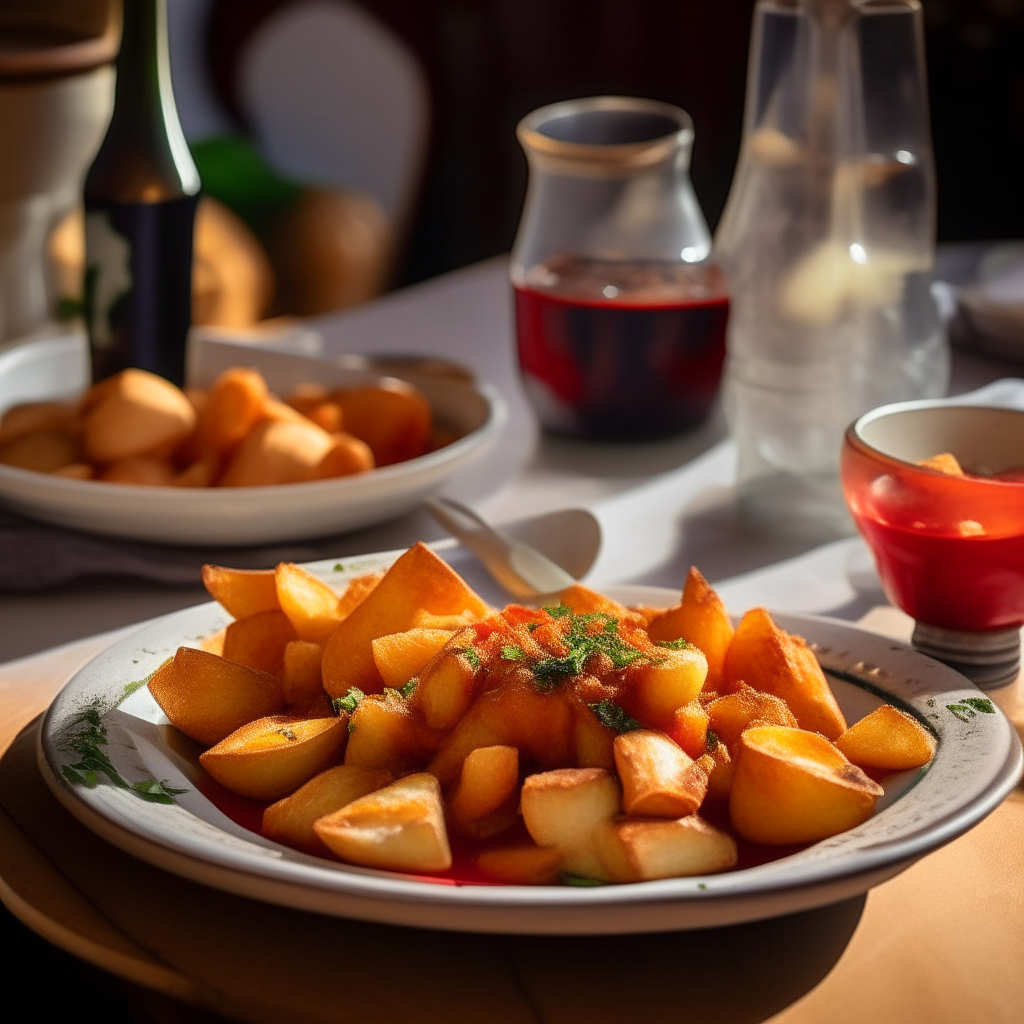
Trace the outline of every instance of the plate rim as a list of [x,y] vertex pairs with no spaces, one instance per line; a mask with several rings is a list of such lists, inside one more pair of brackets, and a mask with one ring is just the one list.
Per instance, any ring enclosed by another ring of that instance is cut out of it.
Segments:
[[[232,862],[230,852],[217,856],[162,841],[160,837],[130,829],[125,831],[191,862],[318,893],[370,898],[392,904],[430,905],[443,911],[468,908],[499,914],[510,910],[544,912],[640,910],[662,903],[686,906],[700,902],[725,903],[835,885],[868,874],[888,871],[895,863],[904,866],[963,833],[992,811],[1014,787],[1021,771],[1022,751],[1016,733],[1000,711],[997,716],[1008,744],[1003,762],[966,806],[958,807],[907,838],[869,845],[853,862],[826,857],[819,863],[805,863],[794,879],[773,880],[767,889],[754,867],[707,878],[733,880],[729,885],[700,888],[694,879],[667,879],[628,885],[588,888],[509,886],[457,886],[420,882],[392,873],[332,864],[326,869],[322,860],[288,850],[287,860],[251,856],[243,863]],[[50,707],[40,729],[38,753],[46,782],[63,805],[89,828],[95,828],[78,813],[82,809],[100,816],[115,829],[124,827],[85,798],[86,794],[57,777],[52,742],[53,724],[61,699],[89,668],[105,657],[115,657],[148,631],[171,628],[172,620],[221,610],[213,601],[154,619],[98,655],[74,674]],[[818,616],[779,612],[774,618],[787,628],[809,625],[885,645],[950,677],[960,690],[980,692],[962,676],[904,645],[844,621]],[[606,586],[606,592],[622,594],[624,600],[675,599],[678,592],[664,588]],[[261,836],[246,832],[255,846],[268,844]],[[317,877],[303,877],[310,867],[319,868]],[[168,870],[184,874],[181,864]],[[600,928],[608,934],[622,928]],[[672,927],[687,927],[678,920]],[[376,557],[395,556],[393,551]],[[363,562],[375,556],[360,556]]]

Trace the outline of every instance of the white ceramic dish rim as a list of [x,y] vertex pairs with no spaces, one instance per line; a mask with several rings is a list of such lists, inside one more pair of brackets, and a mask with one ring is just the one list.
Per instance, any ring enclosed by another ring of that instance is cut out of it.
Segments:
[[[789,857],[747,869],[699,878],[680,878],[618,886],[593,887],[456,886],[418,881],[390,873],[332,863],[282,848],[236,825],[228,847],[212,841],[200,848],[171,829],[152,830],[127,810],[117,814],[98,795],[123,792],[103,785],[94,791],[71,786],[58,776],[60,763],[69,759],[56,751],[56,738],[69,714],[80,710],[84,694],[96,695],[95,678],[114,678],[106,693],[122,686],[116,667],[130,675],[147,674],[166,654],[148,649],[163,644],[165,651],[221,626],[228,616],[212,602],[158,619],[98,656],[76,675],[49,709],[40,734],[40,762],[49,785],[61,802],[87,825],[130,852],[182,874],[196,875],[180,858],[277,884],[354,898],[491,911],[579,911],[663,902],[730,901],[864,877],[879,881],[975,825],[1004,799],[1020,778],[1022,754],[1016,734],[1003,714],[979,715],[965,723],[949,714],[941,720],[939,755],[913,786],[919,796],[950,773],[945,763],[957,740],[962,743],[982,725],[988,734],[983,777],[941,814],[895,840],[875,835],[885,810],[859,827]],[[819,656],[829,670],[863,688],[890,694],[926,715],[925,700],[941,694],[943,702],[982,695],[961,675],[903,645],[838,621],[812,616],[779,614],[777,622],[818,642]],[[674,598],[674,592],[649,587],[607,588],[624,601],[650,603]],[[155,664],[129,668],[130,656],[145,647]],[[307,901],[267,893],[265,899],[318,909]],[[863,838],[868,840],[844,852],[828,853]],[[886,661],[905,666],[895,674],[882,663]],[[238,838],[254,847],[250,852],[239,848]],[[154,856],[151,844],[167,855]],[[225,885],[237,891],[253,887]]]

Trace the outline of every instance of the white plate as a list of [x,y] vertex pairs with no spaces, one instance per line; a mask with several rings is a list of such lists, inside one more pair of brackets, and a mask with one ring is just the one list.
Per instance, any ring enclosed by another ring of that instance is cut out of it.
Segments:
[[[425,392],[437,420],[465,436],[433,453],[357,476],[298,484],[252,488],[180,488],[135,486],[71,480],[0,465],[0,498],[6,506],[35,518],[88,532],[162,543],[192,545],[245,545],[291,541],[332,534],[391,519],[414,508],[455,472],[485,454],[496,441],[507,418],[504,402],[492,387],[449,377],[404,375]],[[71,336],[31,343],[0,355],[0,413],[18,402],[69,397],[81,392],[89,381],[83,340]],[[207,385],[218,368],[241,364],[259,367],[273,390],[284,394],[301,381],[317,381],[331,387],[376,379],[364,371],[347,369],[328,360],[207,341],[200,374],[189,381]]]
[[[220,628],[229,616],[213,603],[165,616],[104,652],[76,674],[51,706],[40,734],[40,769],[57,798],[81,822],[111,843],[150,863],[196,881],[248,897],[321,913],[402,925],[496,933],[604,934],[700,928],[763,918],[828,904],[866,891],[967,830],[997,806],[1020,778],[1022,755],[1016,732],[1001,713],[953,712],[947,707],[983,695],[958,673],[895,642],[834,620],[791,614],[777,615],[779,623],[813,641],[846,716],[853,722],[887,699],[929,723],[938,738],[938,754],[927,770],[890,777],[877,814],[863,825],[771,863],[718,875],[589,888],[446,885],[317,859],[270,842],[232,822],[196,790],[197,763],[169,746],[167,720],[144,687],[125,698],[125,687],[151,672],[176,649]],[[60,770],[79,756],[61,749],[84,709],[102,707],[110,760],[128,783],[154,778],[185,791],[170,805],[146,802],[127,790],[104,784],[92,789],[66,782]],[[618,587],[608,592],[625,603],[674,604],[678,592],[648,587]],[[351,574],[390,562],[398,553],[366,557],[344,568]],[[331,576],[329,562],[312,567],[325,578]]]

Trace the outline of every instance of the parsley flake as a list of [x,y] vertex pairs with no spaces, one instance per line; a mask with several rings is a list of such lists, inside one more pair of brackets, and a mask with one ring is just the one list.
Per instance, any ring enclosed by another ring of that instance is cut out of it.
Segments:
[[630,716],[619,706],[608,698],[598,703],[587,705],[602,725],[619,733],[623,733],[643,728],[641,724]]
[[709,727],[706,731],[706,752],[711,753],[717,748],[720,742],[720,739],[717,733]]
[[561,883],[568,886],[577,887],[594,887],[606,884],[598,879],[570,872],[563,872],[558,876]]
[[397,691],[406,700],[410,698],[420,683],[417,677],[413,677]]
[[660,647],[672,650],[684,650],[690,647],[690,645],[685,639],[679,638],[678,639],[665,641],[655,641],[656,645]]
[[501,657],[503,660],[514,661],[522,660],[526,655],[520,646],[514,645],[504,645],[501,649]]
[[366,695],[358,688],[354,687],[350,687],[344,696],[337,698],[332,698],[331,702],[336,714],[340,715],[343,711],[352,714],[360,703]]
[[333,572],[344,572],[344,567],[341,562],[337,562],[333,567]]
[[469,663],[474,670],[480,669],[482,663],[479,656],[473,648],[468,647],[460,652]]
[[564,604],[558,604],[560,605],[543,607],[541,610],[549,614],[553,618],[558,619],[573,615],[572,608]]

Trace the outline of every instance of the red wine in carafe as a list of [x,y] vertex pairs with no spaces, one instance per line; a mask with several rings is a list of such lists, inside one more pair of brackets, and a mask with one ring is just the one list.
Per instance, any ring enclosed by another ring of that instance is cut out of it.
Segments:
[[722,372],[729,304],[723,276],[716,266],[631,261],[622,263],[566,255],[534,267],[515,283],[517,334],[520,364],[527,392],[545,427],[556,432],[609,440],[637,440],[671,436],[703,421],[713,404]]

